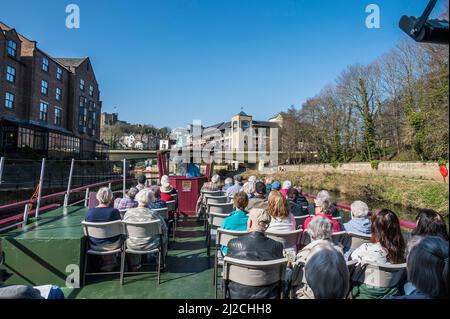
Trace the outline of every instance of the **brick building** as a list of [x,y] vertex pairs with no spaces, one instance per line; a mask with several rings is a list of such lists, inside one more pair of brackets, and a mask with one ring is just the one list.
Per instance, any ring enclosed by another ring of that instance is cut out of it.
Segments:
[[107,145],[100,141],[100,124],[101,104],[99,87],[89,58],[54,58],[37,47],[37,42],[28,39],[12,28],[0,22],[0,155],[11,157],[35,157],[44,156],[57,159],[72,158],[94,159],[107,157]]

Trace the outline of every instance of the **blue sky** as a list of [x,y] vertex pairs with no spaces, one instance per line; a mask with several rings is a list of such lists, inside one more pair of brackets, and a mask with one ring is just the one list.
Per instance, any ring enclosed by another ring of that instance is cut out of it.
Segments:
[[[55,57],[90,57],[101,89],[104,112],[118,111],[121,119],[131,122],[173,127],[185,126],[194,119],[200,119],[207,125],[229,119],[242,109],[261,121],[292,105],[299,107],[306,99],[315,95],[327,84],[333,81],[346,66],[355,63],[369,63],[393,47],[405,35],[397,26],[402,14],[419,16],[429,0],[133,0],[34,0],[12,1],[0,0],[0,20],[13,27],[26,36],[37,41],[41,49]],[[71,3],[79,5],[81,13],[81,29],[67,29],[65,25],[65,6]],[[366,6],[372,3],[379,5],[381,12],[381,29],[369,29],[365,28]]]

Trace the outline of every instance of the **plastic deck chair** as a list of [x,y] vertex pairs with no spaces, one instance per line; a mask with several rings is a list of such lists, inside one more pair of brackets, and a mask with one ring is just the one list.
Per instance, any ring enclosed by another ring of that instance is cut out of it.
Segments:
[[285,273],[288,260],[285,258],[267,261],[252,261],[242,260],[228,257],[224,257],[224,264],[223,278],[224,284],[224,298],[230,297],[228,294],[228,286],[229,282],[233,282],[244,285],[254,287],[262,287],[278,283],[278,287],[280,299],[283,297],[283,282],[285,278]]
[[209,204],[208,204],[206,212],[205,229],[206,234],[208,234],[209,229],[209,222],[208,224],[209,219],[209,215],[211,212],[221,214],[228,214],[234,211],[234,205],[231,203],[211,203]]
[[332,235],[332,239],[333,243],[338,244],[342,243],[347,233],[344,231],[340,231],[338,232],[334,232]]
[[[99,239],[105,239],[118,236],[122,236],[124,232],[121,219],[116,221],[99,223],[88,222],[84,221],[81,222],[85,236],[94,238]],[[87,238],[86,242],[85,257],[83,273],[83,280],[82,284],[84,287],[85,283],[86,276],[101,275],[120,274],[120,272],[97,272],[89,273],[87,272],[88,256],[91,255],[102,256],[120,254],[123,252],[123,238],[119,239],[121,240],[120,247],[116,249],[108,251],[106,250],[103,251],[91,249],[90,247],[89,238]]]
[[206,235],[207,245],[207,255],[209,258],[210,254],[210,248],[212,240],[212,237],[217,235],[216,233],[217,229],[221,227],[223,225],[225,218],[229,217],[229,213],[210,213],[208,216],[208,225],[207,229],[208,231]]
[[379,288],[389,288],[397,286],[406,278],[406,263],[398,264],[387,264],[383,265],[372,263],[361,263],[356,265],[351,278],[352,282],[361,283],[374,287]]
[[161,255],[164,255],[163,242],[163,234],[160,220],[154,220],[146,222],[137,222],[123,221],[126,238],[151,238],[155,236],[159,236],[160,242],[158,246],[154,248],[147,250],[135,250],[128,248],[125,240],[125,247],[122,253],[122,258],[120,274],[120,282],[123,286],[124,278],[124,274],[143,274],[156,273],[154,272],[125,272],[125,266],[126,254],[137,254],[142,255],[155,254],[157,258],[157,276],[158,284],[160,284],[161,260]]
[[294,216],[296,223],[296,229],[298,229],[302,228],[304,223],[306,219],[310,217],[310,215],[307,215],[303,216]]
[[124,210],[119,210],[121,218],[122,219],[123,219],[127,211],[127,209],[122,209]]
[[235,231],[227,230],[220,228],[217,229],[216,240],[214,259],[213,284],[215,287],[215,298],[217,298],[217,283],[218,269],[219,265],[223,265],[223,255],[221,250],[221,246],[227,246],[229,241],[234,238],[236,238],[249,233],[246,231]]
[[302,229],[298,229],[298,230],[286,232],[276,232],[266,231],[266,235],[267,237],[272,239],[283,244],[283,249],[290,248],[295,248],[296,253],[297,251],[297,246],[300,242],[300,238],[302,237],[303,231]]
[[174,200],[170,201],[167,201],[166,203],[169,214],[169,218],[171,214],[169,213],[172,213],[172,218],[169,220],[172,220],[172,229],[173,241],[175,241],[175,237],[177,224],[176,221],[177,217],[176,212],[176,201]]
[[349,250],[353,251],[358,248],[363,244],[365,243],[369,243],[371,239],[371,235],[368,235],[351,232],[347,232],[343,239],[342,243],[344,247],[348,248]]

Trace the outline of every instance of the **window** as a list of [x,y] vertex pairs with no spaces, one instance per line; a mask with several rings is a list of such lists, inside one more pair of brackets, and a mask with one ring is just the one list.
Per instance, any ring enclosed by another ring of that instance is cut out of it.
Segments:
[[57,67],[56,77],[58,80],[62,80],[62,69],[59,67]]
[[41,92],[43,95],[47,95],[48,93],[48,82],[44,80],[42,80],[41,83]]
[[60,101],[61,99],[62,94],[62,90],[60,88],[56,88],[56,94],[55,96],[56,100]]
[[80,79],[80,90],[84,91],[85,83],[83,79]]
[[93,96],[94,90],[93,86],[91,84],[89,87],[89,95],[92,96]]
[[79,107],[79,115],[78,120],[79,132],[82,133],[86,133],[86,129],[88,117],[88,102],[86,98],[82,96],[80,96]]
[[42,61],[42,70],[46,72],[50,71],[49,70],[49,61],[47,57],[44,57]]
[[6,77],[7,81],[12,82],[10,83],[14,83],[15,82],[16,70],[15,68],[8,65],[7,68],[7,73]]
[[7,108],[11,109],[14,108],[14,102],[15,98],[14,94],[10,93],[11,92],[6,92],[5,97],[5,102],[4,106]]
[[57,126],[61,126],[61,118],[62,110],[60,108],[56,107],[55,106],[54,115],[54,124]]
[[47,120],[47,114],[48,108],[48,104],[44,102],[41,102],[40,105],[40,120],[46,122]]
[[17,51],[17,44],[13,40],[9,40],[8,42],[8,46],[7,51],[8,55],[13,56],[11,57],[16,57]]

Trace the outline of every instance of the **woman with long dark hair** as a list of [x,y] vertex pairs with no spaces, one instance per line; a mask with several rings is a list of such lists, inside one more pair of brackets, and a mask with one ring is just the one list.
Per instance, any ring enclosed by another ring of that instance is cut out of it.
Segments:
[[446,224],[444,218],[438,213],[430,209],[423,209],[419,211],[416,217],[416,228],[413,230],[412,235],[419,236],[436,236],[441,238],[444,240],[449,241],[449,237]]
[[391,264],[399,264],[405,262],[405,249],[406,245],[401,232],[399,220],[395,213],[387,209],[381,209],[372,215],[372,230],[371,243],[367,243],[362,245],[351,254],[351,259],[355,259],[364,262],[372,262],[380,264],[390,263]]

